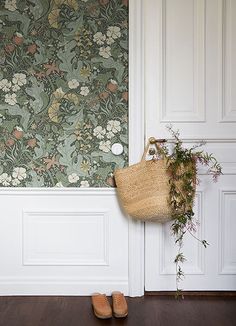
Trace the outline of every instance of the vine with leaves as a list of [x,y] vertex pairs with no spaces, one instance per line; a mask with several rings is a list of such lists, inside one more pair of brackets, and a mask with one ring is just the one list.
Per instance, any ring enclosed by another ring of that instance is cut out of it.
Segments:
[[184,237],[186,233],[188,233],[206,248],[210,244],[205,240],[199,239],[195,234],[199,223],[194,215],[193,207],[196,189],[196,185],[200,182],[197,175],[197,167],[199,164],[207,167],[208,169],[207,174],[211,175],[214,182],[216,182],[218,178],[222,173],[221,167],[214,156],[198,149],[206,144],[203,142],[196,144],[190,148],[184,148],[183,143],[180,139],[180,135],[179,131],[174,131],[171,125],[167,127],[174,140],[171,154],[165,142],[161,145],[159,155],[167,159],[167,170],[169,177],[170,192],[169,195],[169,203],[172,209],[172,219],[171,230],[179,249],[174,260],[176,267],[176,297],[178,297],[182,294],[182,290],[179,287],[180,282],[184,276],[184,272],[181,266],[186,259],[182,251]]

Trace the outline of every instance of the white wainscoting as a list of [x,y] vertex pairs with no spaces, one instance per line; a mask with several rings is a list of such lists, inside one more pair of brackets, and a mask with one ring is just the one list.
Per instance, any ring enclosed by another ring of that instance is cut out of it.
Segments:
[[128,220],[120,209],[117,201],[115,189],[103,189],[77,189],[73,190],[65,189],[60,190],[52,189],[1,189],[0,244],[0,295],[34,294],[87,295],[97,291],[102,291],[109,294],[114,290],[119,290],[128,293]]

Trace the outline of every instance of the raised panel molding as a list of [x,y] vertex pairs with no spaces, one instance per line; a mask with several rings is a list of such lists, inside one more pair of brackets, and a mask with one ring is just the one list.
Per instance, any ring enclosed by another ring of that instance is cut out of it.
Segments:
[[[161,0],[162,12],[162,23],[161,42],[160,47],[162,48],[161,59],[162,73],[161,82],[161,113],[160,122],[205,122],[205,0]],[[183,6],[183,1],[187,1],[184,7]],[[186,8],[185,12],[182,12],[182,8]],[[186,51],[186,60],[183,58]],[[190,55],[189,51],[191,51],[191,60],[189,59]],[[182,44],[180,48],[177,44]],[[187,20],[190,25],[186,24]],[[180,15],[183,15],[182,19]]]
[[23,212],[23,247],[23,265],[59,265],[68,266],[80,265],[84,266],[91,265],[95,266],[100,265],[109,265],[108,259],[109,253],[108,213],[103,211],[53,212],[35,211],[33,212]]
[[[170,233],[165,230],[169,229],[169,225],[167,225],[167,229],[164,224],[162,227],[160,242],[160,253],[159,251],[160,259],[160,275],[175,275],[176,271],[175,268],[175,264],[173,263],[175,256],[170,261],[174,248],[174,255],[175,255],[177,247],[173,247],[173,241],[169,234]],[[205,253],[200,243],[192,242],[190,247],[187,242],[192,240],[190,235],[185,234],[188,236],[185,239],[185,246],[183,250],[186,254],[188,247],[191,248],[191,253],[187,259],[185,263],[185,275],[195,275],[204,274],[204,255]],[[203,200],[204,194],[202,190],[198,190],[196,194],[195,203],[195,211],[196,219],[200,222],[200,226],[197,231],[196,236],[202,238],[204,234],[205,230],[204,220],[203,213]],[[190,262],[190,257],[194,261]],[[168,261],[165,259],[168,258]],[[166,254],[166,250],[168,251]]]
[[219,231],[219,274],[236,274],[236,236],[235,238],[236,230],[236,220],[235,216],[236,208],[236,189],[228,190],[221,190],[219,195],[220,199],[220,208]]
[[236,50],[235,45],[236,39],[234,31],[236,27],[235,17],[236,13],[236,5],[235,1],[229,0],[219,0],[219,15],[220,13],[219,22],[219,30],[221,31],[221,35],[219,38],[219,50],[220,54],[219,71],[222,72],[220,80],[220,94],[221,98],[220,103],[220,117],[219,122],[230,122],[228,123],[236,122],[236,97],[235,93],[236,81],[236,62],[235,58],[236,54]]

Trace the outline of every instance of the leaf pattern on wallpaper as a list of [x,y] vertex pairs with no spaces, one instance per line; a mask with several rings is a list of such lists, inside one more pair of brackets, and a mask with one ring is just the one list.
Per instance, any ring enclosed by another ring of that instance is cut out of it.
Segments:
[[[112,175],[115,167],[127,165],[128,155],[128,102],[128,0],[2,0],[0,4],[0,187],[106,187],[113,186]],[[120,142],[124,147],[124,153],[117,157],[111,153],[112,143]]]

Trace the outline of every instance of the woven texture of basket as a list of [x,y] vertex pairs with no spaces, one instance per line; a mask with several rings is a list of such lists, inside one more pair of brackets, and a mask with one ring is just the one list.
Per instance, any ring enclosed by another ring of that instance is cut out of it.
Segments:
[[[114,174],[117,187],[118,196],[125,211],[133,218],[144,221],[155,221],[163,223],[169,221],[171,218],[171,209],[169,203],[169,194],[170,190],[169,181],[169,177],[167,173],[167,164],[166,159],[152,160],[146,161],[146,155],[150,145],[150,141],[145,149],[141,162],[122,169],[117,169]],[[155,144],[157,148],[159,146]]]

